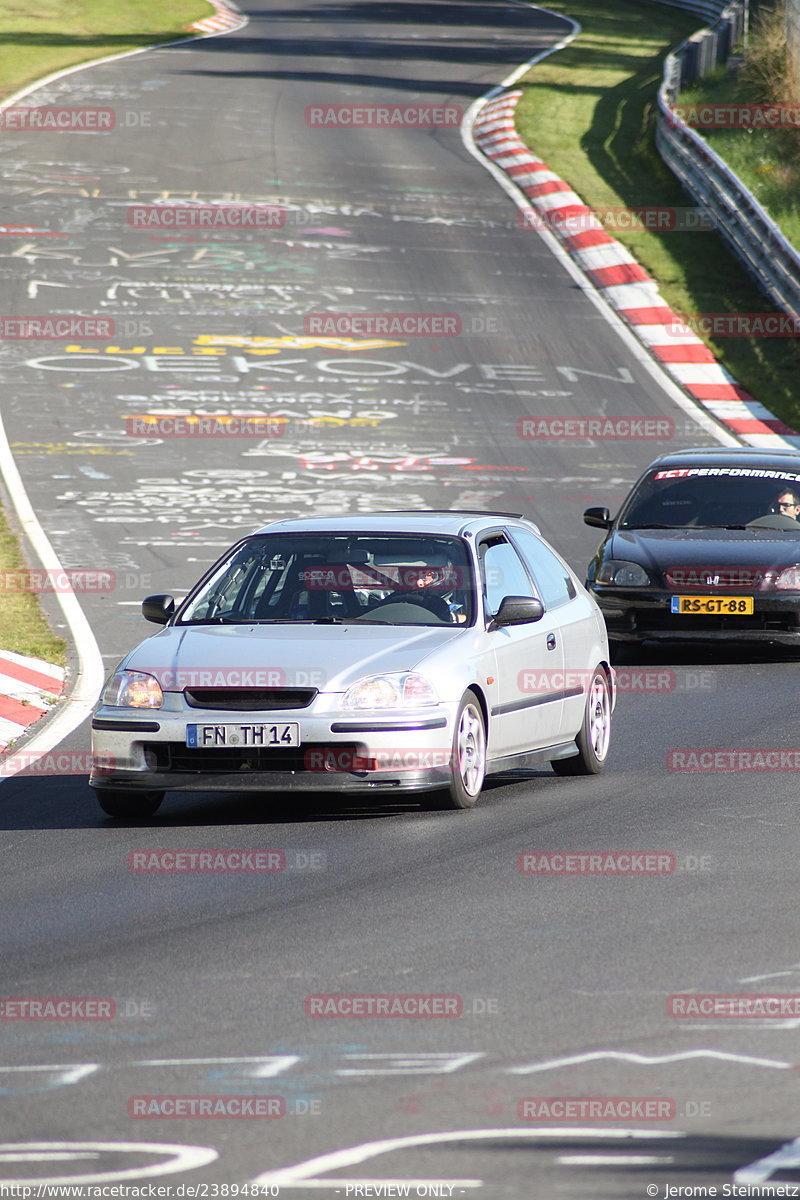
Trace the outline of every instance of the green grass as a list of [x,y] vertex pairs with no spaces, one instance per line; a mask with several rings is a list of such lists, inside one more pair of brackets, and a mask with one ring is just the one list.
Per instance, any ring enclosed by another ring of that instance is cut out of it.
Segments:
[[[742,129],[724,130],[703,129],[699,131],[712,148],[721,155],[780,226],[783,234],[800,250],[800,165],[787,156],[786,139],[789,135],[800,144],[800,128],[787,135],[767,129]],[[757,102],[752,90],[737,72],[718,70],[679,94],[679,105],[693,105],[708,102],[719,104],[749,104]]]
[[[187,26],[214,11],[205,0],[27,0],[0,0],[0,99],[59,69],[124,51],[187,36]],[[49,628],[36,593],[0,590],[0,648],[63,665],[66,661],[66,641]],[[27,569],[18,541],[0,509],[0,573]]]
[[[66,665],[66,641],[52,632],[44,616],[38,597],[34,592],[16,591],[2,587],[0,591],[0,648],[35,657],[60,665]],[[17,537],[9,527],[4,514],[0,509],[0,580],[5,580],[7,572],[23,572],[23,586],[27,579],[28,564],[24,560]],[[18,586],[18,579],[12,576],[13,586]]]
[[87,61],[187,35],[187,28],[193,21],[211,15],[213,10],[206,0],[26,0],[0,0],[0,98],[6,97],[22,87],[60,69]]
[[[536,65],[524,79],[524,94],[517,108],[517,127],[525,142],[592,207],[660,205],[683,207],[694,204],[659,157],[654,142],[656,99],[665,54],[700,25],[699,19],[653,3],[617,0],[611,9],[589,0],[548,0],[548,7],[580,21],[583,31],[569,46]],[[775,311],[716,234],[700,232],[613,231],[658,283],[666,302],[677,311],[687,313]],[[748,391],[795,428],[800,428],[800,351],[794,339],[705,338],[718,359]]]

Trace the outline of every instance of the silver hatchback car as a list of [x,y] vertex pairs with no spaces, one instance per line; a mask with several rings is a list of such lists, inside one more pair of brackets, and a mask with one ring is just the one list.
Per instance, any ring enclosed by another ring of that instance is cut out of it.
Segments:
[[595,774],[606,762],[615,694],[604,620],[592,596],[532,523],[513,513],[409,511],[276,521],[234,544],[178,605],[170,595],[150,596],[142,605],[144,617],[165,627],[127,654],[105,686],[92,720],[94,766],[89,780],[103,810],[112,816],[145,817],[156,811],[166,791],[318,791],[394,795],[419,792],[426,807],[470,808],[477,802],[486,775],[551,762],[558,774]]

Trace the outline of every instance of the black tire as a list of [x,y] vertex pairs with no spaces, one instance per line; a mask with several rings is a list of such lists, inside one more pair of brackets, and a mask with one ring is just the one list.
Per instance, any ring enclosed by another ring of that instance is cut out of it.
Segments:
[[567,758],[552,760],[551,764],[556,774],[563,776],[592,775],[600,773],[604,768],[607,755],[611,728],[611,692],[607,675],[603,667],[597,667],[593,673],[587,694],[582,725],[576,740],[578,755]]
[[463,697],[456,717],[450,761],[450,784],[443,790],[424,794],[422,802],[424,808],[431,809],[466,809],[474,807],[479,798],[486,774],[486,728],[482,710],[474,692],[468,691]]
[[164,792],[149,791],[137,792],[118,789],[96,789],[96,797],[103,812],[113,817],[134,818],[146,818],[153,815],[158,809],[164,798]]

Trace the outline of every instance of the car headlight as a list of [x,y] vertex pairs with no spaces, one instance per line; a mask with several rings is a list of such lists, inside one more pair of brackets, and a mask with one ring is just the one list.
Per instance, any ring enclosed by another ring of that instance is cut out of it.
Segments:
[[101,702],[105,705],[116,707],[150,708],[155,709],[160,708],[163,702],[163,693],[157,678],[144,672],[129,670],[120,670],[115,673],[106,685],[101,696]]
[[796,565],[785,569],[780,572],[772,585],[775,589],[784,590],[800,590],[800,566]]
[[439,698],[433,686],[423,675],[411,672],[367,676],[359,680],[346,691],[341,702],[343,708],[358,709],[382,709],[433,705],[439,703]]
[[596,583],[623,587],[651,585],[652,581],[646,570],[639,564],[622,560],[616,560],[610,559],[602,564],[596,576]]

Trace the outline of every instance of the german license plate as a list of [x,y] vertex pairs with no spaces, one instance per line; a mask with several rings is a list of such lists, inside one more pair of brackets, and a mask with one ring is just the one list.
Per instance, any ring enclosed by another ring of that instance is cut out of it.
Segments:
[[263,724],[244,724],[225,723],[221,724],[189,724],[186,728],[186,746],[192,748],[226,748],[295,747],[299,745],[299,725],[295,723]]
[[717,615],[752,615],[754,611],[754,598],[738,596],[672,596],[670,611],[677,614]]

